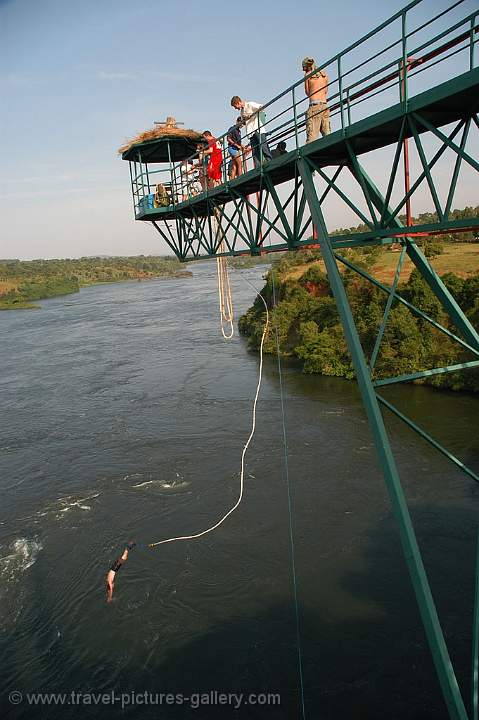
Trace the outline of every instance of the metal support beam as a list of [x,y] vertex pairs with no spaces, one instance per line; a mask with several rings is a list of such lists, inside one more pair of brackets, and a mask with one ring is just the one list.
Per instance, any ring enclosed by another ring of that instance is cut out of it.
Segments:
[[312,169],[305,159],[299,159],[298,165],[313,221],[318,230],[318,238],[332,291],[334,295],[351,355],[378,456],[391,501],[394,515],[398,524],[406,563],[409,571],[444,698],[451,718],[455,720],[467,720],[467,715],[446,645],[433,599],[394,458],[384,423],[346,293],[333,251],[314,184]]
[[475,575],[475,595],[473,617],[473,632],[472,655],[472,679],[471,683],[472,691],[472,720],[479,720],[479,702],[478,698],[479,680],[479,525],[478,523],[477,532],[476,554]]
[[462,471],[470,477],[477,483],[479,483],[479,476],[452,453],[445,448],[409,418],[399,411],[394,405],[378,394],[376,396],[379,402],[403,422],[407,425],[416,433],[442,454]]
[[469,362],[459,363],[449,366],[420,371],[415,373],[407,374],[375,381],[374,386],[376,387],[388,385],[405,382],[409,382],[439,374],[454,372],[464,369],[473,368],[479,366],[479,360],[475,360]]
[[265,175],[265,183],[269,193],[272,198],[287,237],[288,246],[292,249],[294,249],[295,241],[294,235],[287,218],[282,204],[274,185],[268,175]]
[[[455,299],[420,250],[412,238],[407,237],[406,241],[407,245],[406,250],[408,255],[447,313],[456,327],[463,335],[469,344],[479,350],[479,335],[463,312]],[[385,207],[384,199],[379,190],[361,165],[358,163],[350,168],[353,174],[360,172],[362,177],[362,181],[366,184],[373,203],[381,214],[389,212],[389,209]],[[394,218],[389,221],[393,228],[404,227],[398,218]]]
[[[407,301],[398,294],[394,292],[394,299],[409,309],[415,316],[424,320],[459,344],[465,349],[473,353],[474,355],[479,356],[479,350],[472,347],[463,340],[422,311]],[[361,268],[351,262],[335,251],[336,259],[389,295],[392,290],[380,282]]]
[[373,369],[377,358],[384,333],[389,315],[396,292],[405,255],[405,248],[403,245],[397,265],[394,278],[393,283],[390,289],[385,309],[384,310],[383,316],[369,364],[371,369]]

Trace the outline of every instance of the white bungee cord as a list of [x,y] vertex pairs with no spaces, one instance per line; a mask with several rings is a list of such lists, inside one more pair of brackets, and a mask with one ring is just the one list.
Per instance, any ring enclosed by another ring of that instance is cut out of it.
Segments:
[[197,539],[217,529],[239,506],[243,498],[244,490],[244,474],[245,456],[248,448],[254,435],[256,427],[256,409],[262,382],[263,360],[263,350],[264,344],[269,328],[269,313],[267,304],[263,296],[248,279],[242,278],[246,283],[251,286],[264,305],[266,313],[266,319],[260,343],[260,354],[258,378],[252,409],[252,423],[250,433],[243,448],[241,456],[240,483],[240,489],[238,498],[234,505],[215,524],[208,528],[199,532],[192,534],[173,537],[147,544],[147,547],[154,548],[160,545],[177,541]]

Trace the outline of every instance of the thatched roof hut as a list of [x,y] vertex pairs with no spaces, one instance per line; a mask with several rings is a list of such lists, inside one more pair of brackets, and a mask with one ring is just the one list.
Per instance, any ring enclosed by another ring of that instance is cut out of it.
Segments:
[[194,154],[197,144],[205,141],[200,133],[193,130],[178,127],[175,117],[168,117],[165,123],[157,123],[155,128],[142,132],[119,149],[122,159],[134,161],[153,162],[176,162],[184,159]]

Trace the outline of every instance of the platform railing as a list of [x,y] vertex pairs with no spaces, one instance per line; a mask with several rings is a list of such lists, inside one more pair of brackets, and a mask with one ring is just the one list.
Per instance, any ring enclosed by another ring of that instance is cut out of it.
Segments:
[[[475,49],[479,39],[479,8],[462,16],[463,7],[469,0],[458,0],[420,23],[414,15],[419,9],[434,8],[434,0],[414,0],[386,21],[341,52],[318,65],[328,76],[327,90],[329,115],[333,133],[337,131],[344,133],[352,123],[397,103],[403,103],[406,109],[410,97],[420,91],[438,84],[437,66],[441,64],[441,80],[453,77],[476,67]],[[229,179],[228,167],[231,160],[228,150],[227,132],[216,139],[222,154],[222,181],[214,183],[208,180],[201,154],[195,153],[187,160],[159,170],[141,161],[130,163],[131,180],[135,213],[139,216],[152,207],[175,207],[199,195],[210,195],[218,192],[216,188],[236,182]],[[256,131],[266,135],[269,150],[275,142],[287,142],[286,152],[297,150],[306,143],[306,116],[310,99],[304,94],[303,84],[306,78],[312,77],[317,70],[313,70],[262,106],[261,112],[267,115],[262,124],[258,113]],[[267,159],[264,144],[259,145],[259,162],[252,163],[250,146],[251,136],[243,133],[242,174],[255,169],[261,172]],[[158,185],[170,204],[158,204],[159,197],[154,198]]]

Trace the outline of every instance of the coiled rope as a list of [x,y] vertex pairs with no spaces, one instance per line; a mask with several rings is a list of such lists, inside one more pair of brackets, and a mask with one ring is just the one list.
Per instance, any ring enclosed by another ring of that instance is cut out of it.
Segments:
[[[220,324],[223,337],[228,340],[232,338],[234,333],[234,319],[232,297],[227,262],[226,257],[217,257],[218,290],[219,294]],[[224,241],[222,240],[218,250],[225,253],[226,249]]]
[[[217,266],[220,320],[221,331],[224,338],[228,340],[232,338],[234,334],[234,318],[232,298],[228,269],[227,258],[222,255],[216,257]],[[216,225],[215,238],[215,245],[221,235],[221,239],[217,251],[221,254],[226,253],[227,249],[224,232],[221,227],[221,220],[219,210],[215,208],[213,221]]]

